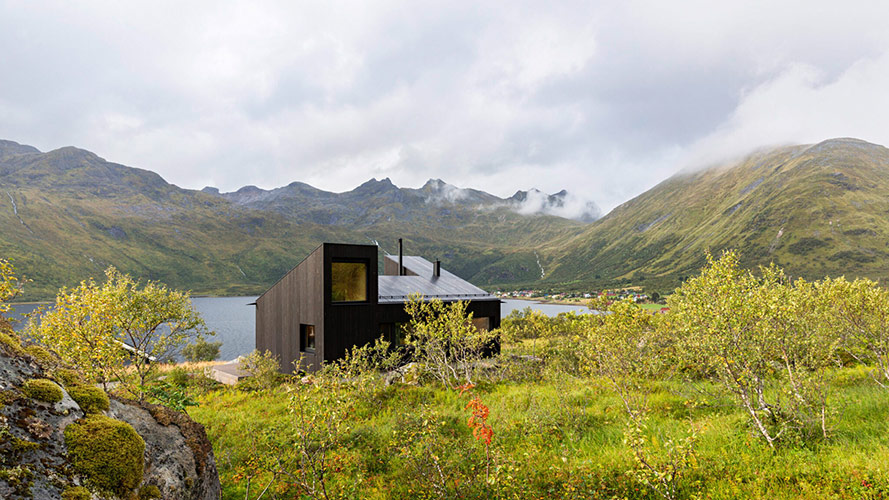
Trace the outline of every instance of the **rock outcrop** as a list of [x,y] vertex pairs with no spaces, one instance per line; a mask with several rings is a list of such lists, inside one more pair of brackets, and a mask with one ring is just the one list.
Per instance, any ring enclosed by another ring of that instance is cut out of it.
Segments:
[[11,331],[0,329],[0,499],[112,499],[116,498],[214,500],[220,497],[220,485],[211,446],[202,426],[184,414],[156,405],[108,397],[80,381],[77,374],[60,366],[50,353],[35,346],[24,347]]

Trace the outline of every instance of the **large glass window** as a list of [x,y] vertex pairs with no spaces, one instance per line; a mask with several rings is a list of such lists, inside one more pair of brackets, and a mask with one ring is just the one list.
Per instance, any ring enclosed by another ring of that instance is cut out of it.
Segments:
[[305,352],[306,351],[310,352],[315,350],[315,329],[314,325],[300,324],[300,350]]
[[361,262],[332,262],[331,273],[331,302],[362,302],[367,301],[367,272],[368,264]]

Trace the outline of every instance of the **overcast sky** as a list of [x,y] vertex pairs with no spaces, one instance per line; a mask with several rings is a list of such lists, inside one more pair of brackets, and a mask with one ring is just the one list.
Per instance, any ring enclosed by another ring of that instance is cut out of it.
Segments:
[[889,145],[889,8],[887,2],[694,2],[406,1],[222,2],[0,1],[0,137],[45,150],[74,144],[110,160],[155,171],[181,187],[216,186],[226,192],[250,183],[267,189],[298,180],[332,191],[346,191],[372,177],[388,177],[399,186],[418,187],[431,177],[505,196],[533,186],[550,193],[565,189],[597,202],[605,212],[685,167],[717,162],[766,145],[814,142],[843,135]]

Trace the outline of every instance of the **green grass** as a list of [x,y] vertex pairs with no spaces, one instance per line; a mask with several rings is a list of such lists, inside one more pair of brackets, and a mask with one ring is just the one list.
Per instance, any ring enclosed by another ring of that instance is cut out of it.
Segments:
[[[474,390],[490,409],[489,421],[495,432],[492,444],[492,483],[483,483],[484,445],[474,440],[466,422],[468,396],[440,388],[397,385],[379,388],[373,398],[350,393],[353,409],[349,414],[341,446],[332,451],[337,468],[328,477],[331,490],[348,496],[359,490],[361,498],[405,498],[418,495],[429,478],[421,474],[406,449],[440,455],[442,469],[461,484],[455,487],[464,497],[541,498],[657,498],[651,491],[625,474],[633,465],[632,453],[623,443],[625,417],[621,402],[601,381],[561,376],[530,382],[485,383]],[[700,495],[707,498],[885,498],[889,490],[889,392],[873,384],[861,369],[853,368],[840,371],[835,396],[841,410],[829,440],[805,445],[787,445],[773,452],[749,430],[744,413],[730,406],[696,407],[688,386],[674,382],[651,382],[649,431],[661,441],[686,436],[692,422],[701,429],[697,444],[698,466],[687,475],[683,496]],[[273,439],[284,439],[290,426],[287,386],[268,392],[244,393],[229,389],[206,393],[189,413],[205,426],[214,446],[226,498],[244,498],[245,482],[234,479],[251,456],[263,448],[249,438],[274,428]],[[406,432],[425,427],[426,433]]]

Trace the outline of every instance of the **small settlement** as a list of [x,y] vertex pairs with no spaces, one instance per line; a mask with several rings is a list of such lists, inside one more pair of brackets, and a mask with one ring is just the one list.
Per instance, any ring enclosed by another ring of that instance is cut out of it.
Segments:
[[283,371],[291,372],[295,370],[294,362],[302,361],[301,370],[316,370],[323,362],[342,358],[351,347],[365,345],[383,336],[396,346],[404,340],[402,326],[410,320],[404,308],[411,294],[421,294],[425,300],[438,299],[447,302],[468,301],[467,311],[473,314],[473,324],[480,329],[494,329],[500,326],[500,299],[443,269],[439,261],[431,262],[419,256],[404,256],[400,239],[398,256],[386,255],[383,260],[383,274],[379,275],[378,248],[374,245],[323,243],[256,300],[256,348],[261,351],[267,350],[278,357]]

